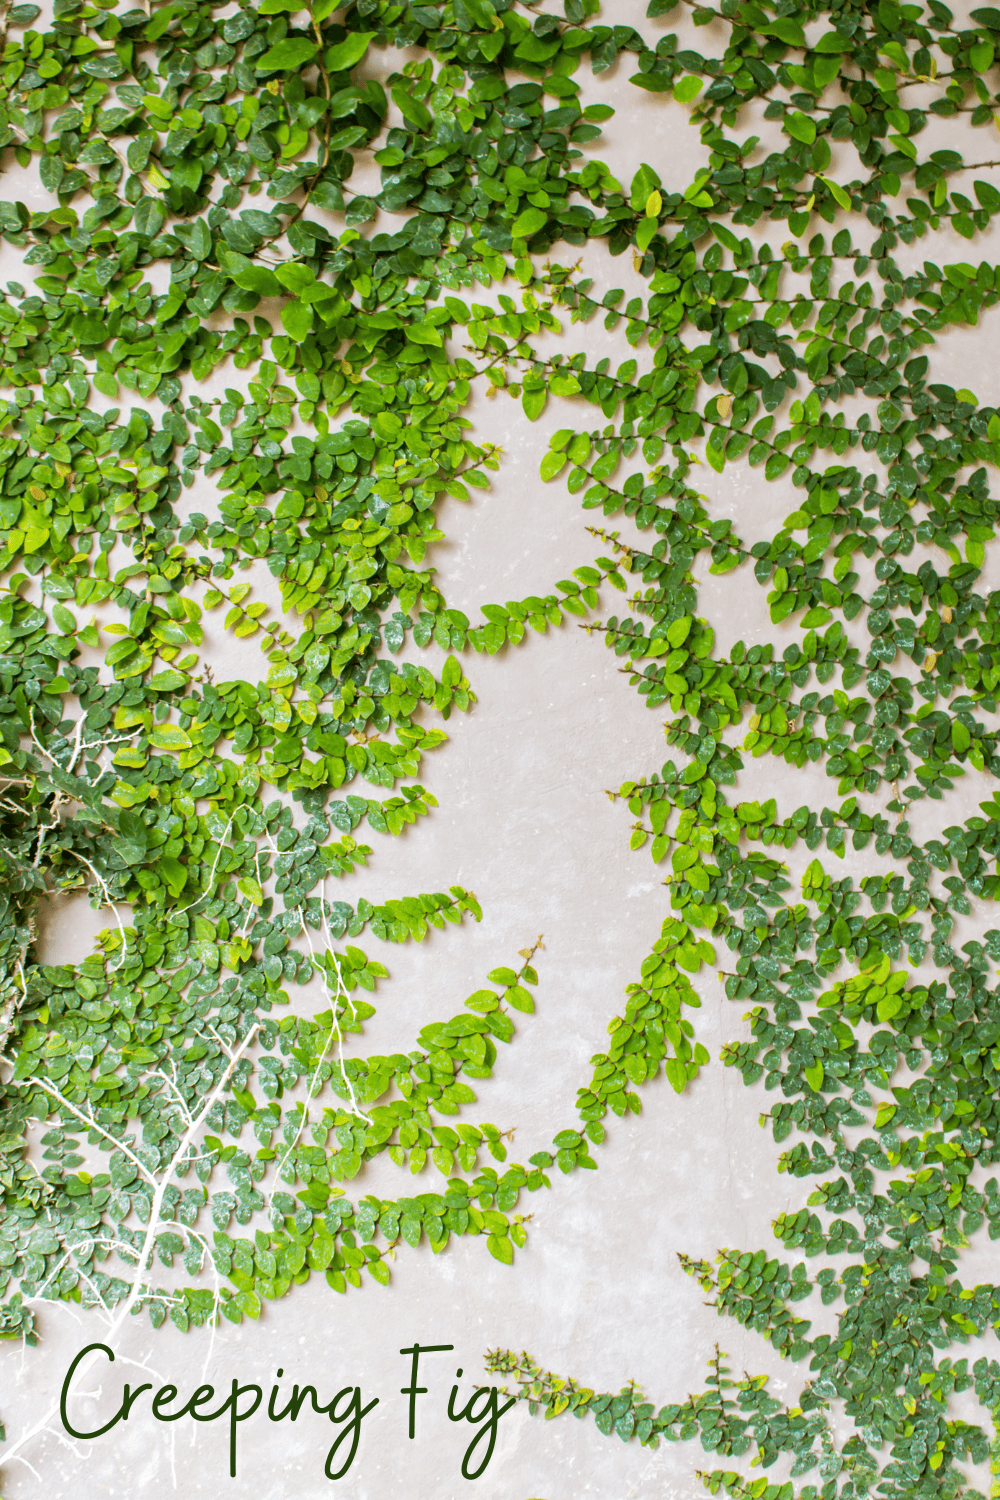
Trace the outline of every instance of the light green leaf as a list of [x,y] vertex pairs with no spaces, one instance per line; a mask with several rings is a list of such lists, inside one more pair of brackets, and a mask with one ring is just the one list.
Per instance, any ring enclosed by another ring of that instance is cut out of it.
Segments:
[[297,342],[302,342],[308,335],[313,327],[314,317],[314,311],[312,306],[299,302],[291,302],[281,309],[281,322],[287,334]]
[[189,680],[186,675],[174,669],[168,669],[155,674],[150,681],[150,687],[156,691],[161,692],[170,691],[185,686]]
[[529,238],[543,228],[547,222],[548,216],[544,210],[534,207],[528,207],[518,215],[511,227],[511,234],[513,238]]
[[514,1252],[509,1236],[490,1233],[487,1240],[487,1249],[493,1258],[508,1266],[513,1264]]
[[798,47],[805,47],[806,41],[804,32],[800,24],[787,18],[780,18],[772,22],[754,28],[766,35],[772,35],[788,45]]
[[532,421],[537,420],[542,414],[547,403],[547,390],[543,388],[530,390],[526,388],[522,389],[521,404],[526,416]]
[[530,993],[522,986],[514,984],[506,992],[504,998],[514,1009],[526,1013],[534,1013],[535,1003]]
[[443,340],[439,329],[426,323],[416,322],[405,327],[405,335],[408,340],[419,345],[434,347],[443,347]]
[[254,61],[258,71],[272,71],[281,70],[296,71],[314,58],[319,50],[318,44],[306,38],[289,38],[279,42]]
[[816,124],[811,118],[800,111],[792,111],[785,114],[783,123],[786,130],[793,138],[811,146],[816,139]]
[[427,130],[433,122],[433,115],[422,102],[414,97],[408,88],[401,85],[396,85],[391,90],[392,98],[405,118],[420,130]]
[[276,268],[275,273],[278,279],[285,288],[295,295],[299,295],[315,284],[316,278],[314,272],[308,267],[296,262],[289,262]]
[[324,56],[324,65],[329,73],[349,70],[356,66],[366,55],[369,44],[376,33],[355,32],[350,34],[340,43],[328,48]]
[[176,725],[169,724],[155,726],[150,736],[151,744],[156,748],[171,751],[179,751],[190,748],[191,740],[186,731]]
[[699,95],[703,87],[703,81],[696,76],[689,74],[680,79],[675,85],[673,91],[673,96],[676,102],[684,104],[692,103]]
[[837,183],[824,176],[819,178],[827,188],[839,206],[846,210],[851,209],[851,198],[847,191]]

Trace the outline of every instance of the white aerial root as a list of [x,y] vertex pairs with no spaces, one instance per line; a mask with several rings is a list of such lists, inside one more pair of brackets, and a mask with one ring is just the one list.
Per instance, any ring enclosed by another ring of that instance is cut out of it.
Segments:
[[[251,1045],[259,1029],[259,1024],[255,1022],[197,1116],[191,1122],[154,1191],[147,1228],[141,1248],[136,1252],[137,1278],[128,1297],[113,1315],[108,1331],[108,1343],[116,1338],[144,1292],[141,1275],[152,1252],[156,1235],[161,1226],[159,1220],[165,1190],[177,1166],[184,1158],[193,1138],[220,1097],[233,1072],[240,1057]],[[37,1422],[4,1451],[4,1461],[20,1456],[20,1451],[35,1437],[46,1430],[59,1408],[55,1401]],[[98,1356],[96,1350],[78,1366],[78,1373],[82,1376]],[[33,1076],[29,1081],[52,1094],[53,1086]],[[115,1141],[116,1148],[122,1149],[120,1142]],[[148,1169],[142,1167],[143,1172],[149,1177]],[[133,1155],[137,1165],[142,1166]]]

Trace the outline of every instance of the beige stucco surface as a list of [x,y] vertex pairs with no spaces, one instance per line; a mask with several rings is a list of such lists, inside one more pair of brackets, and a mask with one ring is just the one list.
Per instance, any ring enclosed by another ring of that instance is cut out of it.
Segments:
[[[240,1429],[237,1478],[229,1479],[225,1425],[157,1424],[142,1401],[126,1426],[87,1444],[70,1441],[54,1421],[0,1468],[4,1500],[231,1496],[233,1500],[309,1500],[333,1492],[357,1500],[453,1500],[470,1490],[459,1469],[471,1429],[448,1422],[445,1408],[458,1365],[464,1390],[481,1381],[486,1348],[528,1349],[544,1366],[608,1391],[634,1378],[659,1405],[700,1388],[716,1340],[736,1373],[770,1371],[776,1395],[797,1393],[806,1371],[782,1363],[760,1338],[718,1318],[678,1263],[678,1251],[710,1258],[723,1246],[772,1249],[775,1214],[803,1202],[809,1188],[775,1172],[779,1149],[757,1123],[763,1097],[715,1060],[723,1043],[747,1029],[713,975],[703,971],[698,1029],[714,1060],[682,1098],[661,1080],[643,1090],[642,1117],[610,1118],[597,1172],[554,1173],[552,1191],[521,1197],[531,1237],[511,1270],[488,1258],[483,1240],[453,1241],[444,1255],[402,1249],[390,1284],[337,1297],[318,1276],[251,1322],[185,1334],[135,1318],[116,1339],[117,1362],[88,1374],[76,1418],[93,1427],[113,1412],[122,1380],[175,1384],[184,1396],[202,1383],[294,1381],[316,1384],[323,1402],[348,1383],[377,1398],[350,1475],[332,1487],[322,1475],[330,1424],[315,1414],[275,1426],[260,1413]],[[374,859],[339,895],[380,899],[460,884],[477,892],[484,920],[430,935],[421,947],[363,943],[390,968],[362,1045],[371,1052],[405,1049],[424,1021],[451,1013],[486,974],[543,934],[536,1015],[517,1018],[517,1035],[469,1115],[515,1131],[510,1156],[521,1161],[574,1121],[574,1096],[669,908],[661,868],[628,847],[631,816],[604,791],[659,767],[667,756],[661,716],[643,706],[600,641],[570,622],[496,656],[464,659],[479,702],[447,723],[449,742],[428,760],[422,778],[440,808],[398,840],[373,837]],[[448,499],[433,560],[449,602],[476,619],[479,605],[540,592],[607,549],[584,529],[592,519],[560,485],[542,485],[537,466],[556,427],[594,425],[594,408],[561,402],[532,427],[515,403],[502,397],[473,407],[476,436],[503,444],[502,469],[469,506]],[[472,1493],[494,1500],[681,1500],[704,1493],[693,1471],[717,1466],[695,1443],[651,1451],[600,1437],[591,1421],[542,1423],[521,1406],[502,1420],[496,1454]],[[628,88],[628,60],[597,82],[581,72],[586,98],[610,100],[620,111],[607,130],[609,161],[626,181],[644,159],[671,185],[688,182],[703,153],[682,112]],[[0,1346],[0,1412],[14,1444],[46,1414],[75,1352],[103,1335],[99,1317],[45,1306],[36,1350]],[[730,515],[745,539],[771,534],[795,503],[790,482],[766,486],[760,473],[740,466],[701,478],[713,515]],[[796,637],[796,626],[771,627],[762,595],[748,570],[714,581],[703,570],[700,610],[715,626],[719,645]],[[936,376],[996,401],[999,382],[990,325],[951,333],[932,354]],[[836,786],[814,767],[796,775],[783,764],[749,760],[742,795],[777,797],[787,812],[801,803],[837,805]],[[77,900],[54,903],[43,927],[46,960],[72,963],[110,919]],[[454,1353],[426,1357],[415,1440],[407,1439],[408,1345],[454,1344]],[[431,1169],[415,1180],[383,1161],[351,1186],[390,1197],[433,1188]],[[218,677],[263,676],[251,648],[218,636],[208,649]],[[567,328],[562,347],[623,360],[629,353],[599,326]],[[585,260],[599,287],[642,288],[625,256],[613,262],[591,248]],[[899,258],[978,259],[999,249],[942,237]],[[945,822],[973,811],[986,786],[971,774],[953,796]],[[997,1276],[989,1243],[971,1249],[968,1282]],[[642,6],[617,3],[614,18],[674,30],[676,19],[641,22]],[[28,196],[31,187],[0,180],[0,196]],[[939,120],[927,128],[953,146],[955,127]],[[930,804],[919,811],[924,837],[939,814]],[[267,573],[257,569],[258,598],[266,596]],[[873,868],[850,856],[844,869]]]

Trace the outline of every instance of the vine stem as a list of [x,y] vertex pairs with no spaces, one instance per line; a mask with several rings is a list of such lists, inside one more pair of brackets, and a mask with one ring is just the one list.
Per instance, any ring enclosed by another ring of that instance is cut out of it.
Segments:
[[68,1110],[83,1124],[101,1134],[128,1158],[146,1178],[152,1187],[156,1189],[156,1180],[152,1173],[132,1151],[117,1138],[113,1136],[91,1117],[84,1114],[73,1105],[54,1085],[43,1080],[36,1075],[32,1075],[26,1082],[37,1086],[56,1099],[62,1106]]

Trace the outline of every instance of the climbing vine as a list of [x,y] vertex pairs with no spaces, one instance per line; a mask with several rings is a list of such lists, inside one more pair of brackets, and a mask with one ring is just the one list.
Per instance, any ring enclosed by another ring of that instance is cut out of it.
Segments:
[[[962,1287],[957,1262],[975,1232],[1000,1236],[997,1122],[1000,930],[964,937],[960,923],[999,893],[1000,797],[920,843],[913,805],[943,802],[965,774],[999,775],[1000,597],[980,583],[997,515],[988,473],[1000,464],[1000,412],[933,378],[934,345],[950,324],[976,325],[1000,297],[995,264],[944,260],[1000,213],[993,130],[1000,10],[980,8],[962,22],[944,5],[650,2],[643,30],[602,20],[597,0],[564,0],[562,14],[506,0],[219,5],[193,0],[119,12],[112,0],[56,0],[46,31],[33,4],[5,8],[0,62],[0,144],[49,196],[44,209],[0,203],[6,262],[24,264],[0,301],[0,734],[1,1332],[32,1341],[38,1307],[57,1298],[185,1327],[251,1316],[316,1273],[336,1292],[388,1277],[396,1252],[472,1233],[504,1264],[526,1243],[529,1196],[596,1162],[607,1116],[641,1112],[640,1090],[660,1073],[681,1094],[710,1058],[695,1032],[695,974],[723,959],[727,996],[750,1007],[721,1061],[764,1089],[781,1172],[822,1179],[800,1209],[774,1220],[781,1251],[722,1249],[715,1264],[682,1260],[717,1305],[809,1371],[795,1407],[770,1397],[763,1376],[733,1381],[717,1350],[705,1393],[656,1410],[636,1387],[603,1397],[501,1350],[488,1361],[550,1418],[568,1409],[626,1440],[690,1439],[720,1459],[793,1460],[784,1486],[725,1467],[701,1475],[710,1492],[772,1500],[966,1494],[960,1463],[995,1456],[1000,1364],[940,1353],[1000,1325],[1000,1286]],[[632,838],[666,873],[670,911],[577,1098],[578,1119],[522,1164],[507,1164],[507,1133],[470,1110],[535,1001],[537,943],[494,969],[455,1014],[424,1024],[408,1053],[355,1055],[386,967],[356,943],[413,941],[483,913],[461,886],[375,904],[353,893],[374,846],[432,813],[420,767],[474,700],[475,657],[575,623],[618,656],[629,682],[665,720],[668,760],[621,786]],[[477,623],[448,604],[431,563],[442,496],[488,490],[504,456],[465,415],[475,390],[519,401],[526,422],[562,403],[540,480],[563,479],[591,515],[579,567],[548,594],[485,606]],[[623,185],[602,158],[601,75],[612,70],[700,133],[703,165],[687,184],[646,163]],[[784,643],[718,650],[695,577],[751,568]],[[712,476],[740,460],[798,488],[800,502],[770,541],[713,514]],[[35,950],[39,898],[82,891],[110,915],[95,951],[71,966],[42,966]],[[739,797],[746,755],[823,765],[837,806],[788,808]],[[203,649],[206,614],[261,655],[260,680],[216,681]],[[433,1187],[395,1200],[347,1193],[380,1153]],[[634,350],[615,368],[577,348],[577,327],[600,319]],[[844,1309],[828,1335],[790,1309],[815,1293]],[[923,149],[928,116],[957,116],[954,149]],[[859,886],[835,873],[848,843],[875,856]],[[990,1427],[954,1417],[949,1398],[974,1387]],[[292,999],[319,976],[329,1008],[309,1016]],[[381,187],[351,188],[360,152],[374,152]],[[604,241],[603,272],[583,275],[579,247]],[[258,595],[262,568],[280,585],[282,618]],[[609,284],[623,253],[633,292]]]

